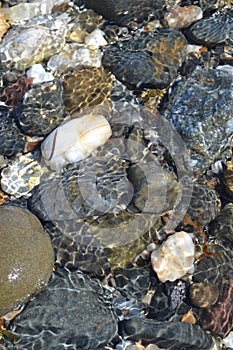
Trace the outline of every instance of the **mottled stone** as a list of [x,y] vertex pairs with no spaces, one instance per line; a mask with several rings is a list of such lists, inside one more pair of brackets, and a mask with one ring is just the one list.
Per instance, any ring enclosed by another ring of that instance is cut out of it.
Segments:
[[110,293],[102,287],[99,281],[91,279],[79,272],[75,272],[71,273],[66,270],[58,270],[53,276],[49,284],[48,288],[29,303],[23,313],[16,318],[12,324],[12,328],[18,337],[16,345],[18,349],[25,349],[32,350],[36,347],[41,349],[64,350],[68,347],[78,350],[90,350],[106,344],[114,337],[117,331],[117,318],[114,312]]
[[160,347],[164,347],[168,350],[178,350],[187,348],[191,350],[197,350],[210,349],[213,345],[213,341],[210,335],[204,332],[199,326],[195,325],[191,325],[187,323],[183,322],[157,322],[153,320],[142,318],[136,318],[125,320],[120,323],[120,332],[125,340],[132,340],[137,341],[142,340],[145,344],[154,343]]
[[22,134],[16,124],[13,116],[12,113],[8,107],[0,106],[0,153],[1,155],[12,156],[18,153],[23,151],[26,143],[26,136]]
[[0,53],[1,65],[4,70],[11,69],[16,69],[22,71],[34,64],[48,58],[61,50],[65,43],[65,37],[68,32],[69,15],[65,14],[59,16],[51,15],[40,16],[29,20],[22,25],[11,28],[4,37],[0,45]]
[[189,296],[192,305],[203,308],[208,308],[214,305],[217,301],[219,297],[219,290],[218,286],[212,284],[207,282],[202,282],[198,283],[192,283],[189,289]]
[[167,118],[178,131],[190,152],[191,158],[190,165],[195,172],[202,172],[212,164],[216,158],[220,156],[220,152],[227,146],[228,137],[233,131],[232,115],[233,101],[233,94],[231,93],[233,86],[233,76],[224,70],[204,69],[196,69],[185,81],[181,81],[174,90],[172,95],[170,103],[165,113]]
[[47,65],[49,69],[58,74],[73,69],[81,69],[84,67],[101,67],[101,53],[99,49],[95,47],[89,47],[85,45],[81,44],[71,43],[67,43],[59,53],[55,55],[50,58]]
[[0,101],[5,103],[5,105],[10,106],[16,106],[22,99],[25,94],[30,88],[32,84],[33,79],[32,78],[28,78],[24,76],[21,76],[17,81],[13,83],[9,83],[3,90],[0,95]]
[[63,89],[61,81],[57,79],[53,81],[45,82],[34,86],[25,94],[21,105],[14,110],[15,117],[20,128],[23,133],[32,136],[44,136],[48,134],[65,120],[65,109],[63,101]]
[[173,80],[179,68],[182,64],[185,58],[186,52],[186,41],[183,35],[176,29],[160,28],[149,33],[143,32],[130,38],[120,42],[109,45],[106,49],[103,56],[102,62],[105,68],[110,69],[117,79],[127,84],[132,85],[137,87],[144,86],[152,87],[161,89],[167,87]]
[[11,26],[7,23],[6,19],[6,15],[5,17],[4,13],[0,12],[0,42],[2,38],[9,28]]
[[1,243],[0,250],[1,256],[4,262],[1,266],[0,271],[1,278],[0,285],[1,290],[0,301],[0,317],[25,303],[36,294],[45,288],[52,273],[54,258],[52,246],[49,237],[45,232],[38,219],[28,211],[22,209],[14,206],[6,206],[4,205],[0,207],[0,231]]
[[191,6],[182,6],[184,7],[176,6],[172,7],[164,16],[164,19],[166,23],[167,23],[169,27],[176,27],[183,28],[187,27],[198,20],[202,18],[203,15],[202,10],[200,7],[193,5],[189,5]]
[[104,0],[100,2],[96,2],[95,0],[83,0],[84,4],[88,7],[91,8],[98,13],[102,15],[107,19],[115,22],[120,25],[130,25],[130,22],[135,22],[139,23],[148,18],[149,14],[155,14],[162,10],[165,4],[164,0],[155,1],[151,0],[129,0],[126,2],[123,0],[113,1],[115,0]]

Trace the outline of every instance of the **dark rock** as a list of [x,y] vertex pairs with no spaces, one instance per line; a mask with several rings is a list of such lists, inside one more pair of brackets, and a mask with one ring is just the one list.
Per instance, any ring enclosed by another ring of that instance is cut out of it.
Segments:
[[110,69],[117,78],[118,79],[126,84],[132,85],[137,87],[144,86],[152,87],[161,89],[167,87],[173,80],[179,68],[182,64],[185,58],[186,45],[186,41],[182,34],[176,29],[161,28],[149,33],[143,32],[129,39],[108,46],[105,51],[103,56],[102,63],[106,69]]
[[190,167],[197,173],[201,173],[211,165],[220,154],[222,150],[226,147],[229,135],[232,133],[232,120],[233,98],[229,91],[233,86],[233,76],[226,71],[220,70],[197,69],[184,81],[179,82],[174,90],[168,107],[165,113],[167,118],[180,134],[190,152],[191,158]]
[[98,13],[110,21],[113,21],[122,26],[128,25],[132,22],[140,23],[148,18],[149,14],[152,15],[159,15],[162,11],[165,1],[161,0],[156,1],[154,0],[130,0],[126,1],[122,0],[104,0],[100,1],[90,0],[83,0],[83,3],[89,8],[91,8]]
[[65,116],[65,112],[63,100],[63,92],[62,83],[56,79],[56,80],[35,85],[24,95],[23,101],[20,107],[15,109],[16,120],[17,120],[19,127],[23,133],[32,136],[45,136],[58,126],[64,121]]
[[145,344],[154,343],[160,347],[165,348],[168,350],[175,350],[186,349],[188,350],[209,349],[213,346],[213,342],[211,337],[203,331],[200,327],[196,325],[192,325],[184,322],[157,322],[153,320],[142,318],[132,318],[134,319],[125,320],[120,323],[120,331],[124,339],[127,340],[127,339],[137,341],[142,340]]
[[26,136],[22,134],[16,124],[13,116],[9,109],[9,108],[1,106],[0,107],[0,154],[8,156],[12,156],[23,151],[26,144]]
[[25,349],[30,350],[38,348],[42,349],[61,350],[66,349],[69,347],[78,350],[84,350],[95,349],[99,346],[107,344],[115,335],[117,331],[117,318],[113,310],[112,302],[110,293],[102,287],[100,283],[96,280],[92,280],[81,273],[75,272],[71,273],[66,270],[58,270],[54,275],[47,289],[36,298],[31,301],[23,312],[16,318],[12,324],[12,328],[17,336],[17,349],[21,350]]

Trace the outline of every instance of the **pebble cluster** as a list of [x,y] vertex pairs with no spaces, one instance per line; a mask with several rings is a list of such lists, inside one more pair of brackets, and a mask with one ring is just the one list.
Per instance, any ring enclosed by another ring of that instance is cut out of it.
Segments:
[[29,0],[2,0],[0,8],[0,251],[3,260],[0,269],[0,349],[33,350],[37,349],[118,350],[233,350],[233,181],[232,135],[233,131],[233,2],[228,0],[118,0]]

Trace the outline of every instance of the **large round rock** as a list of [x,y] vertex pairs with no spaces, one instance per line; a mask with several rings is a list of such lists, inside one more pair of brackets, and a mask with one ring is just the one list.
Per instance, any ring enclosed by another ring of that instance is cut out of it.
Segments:
[[28,301],[33,295],[38,293],[45,288],[52,273],[54,260],[54,255],[50,239],[44,230],[38,219],[34,215],[27,211],[18,207],[10,206],[0,206],[0,254],[1,258],[0,273],[0,317]]

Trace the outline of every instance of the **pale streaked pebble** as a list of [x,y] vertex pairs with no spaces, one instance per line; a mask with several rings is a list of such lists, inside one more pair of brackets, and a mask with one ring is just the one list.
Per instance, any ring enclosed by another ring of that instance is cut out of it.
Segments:
[[105,117],[98,115],[84,115],[84,116],[70,120],[56,128],[52,133],[48,135],[46,139],[42,142],[41,147],[42,156],[49,167],[53,170],[59,170],[67,164],[77,162],[84,159],[90,155],[94,149],[103,144],[108,140],[111,135],[111,128]]

